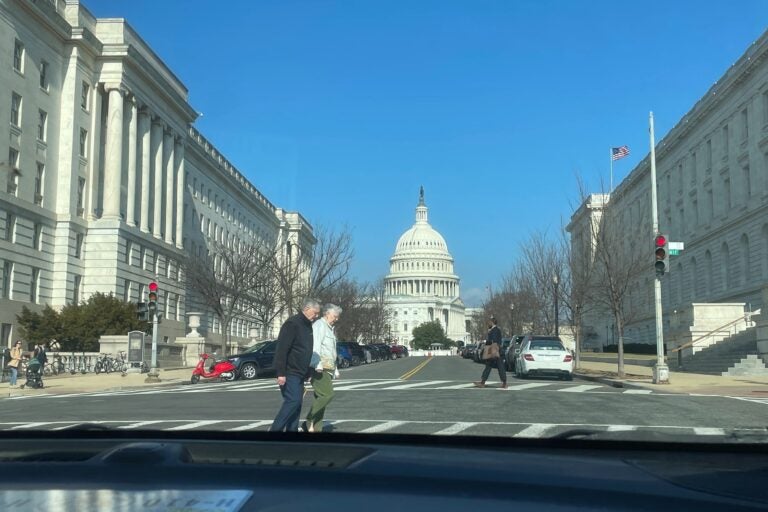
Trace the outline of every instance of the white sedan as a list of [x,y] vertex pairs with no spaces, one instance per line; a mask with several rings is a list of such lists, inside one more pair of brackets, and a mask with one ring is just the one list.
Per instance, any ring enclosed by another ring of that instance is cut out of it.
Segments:
[[518,378],[525,378],[531,375],[554,375],[571,381],[573,377],[573,356],[557,337],[533,336],[526,339],[515,362],[515,373]]

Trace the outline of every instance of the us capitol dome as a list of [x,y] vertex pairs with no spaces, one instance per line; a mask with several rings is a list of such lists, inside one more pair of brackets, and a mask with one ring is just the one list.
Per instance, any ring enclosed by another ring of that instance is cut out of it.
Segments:
[[467,340],[467,333],[464,304],[460,297],[460,278],[454,272],[454,261],[443,236],[430,225],[422,186],[414,225],[402,234],[397,243],[394,254],[390,259],[390,272],[385,278],[386,303],[391,313],[391,335],[398,343],[409,345],[412,338],[412,330],[423,323],[438,320],[446,332],[448,338],[457,341]]

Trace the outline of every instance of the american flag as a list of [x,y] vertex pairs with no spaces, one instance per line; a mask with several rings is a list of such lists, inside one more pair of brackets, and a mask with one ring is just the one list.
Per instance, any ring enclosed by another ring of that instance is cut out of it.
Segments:
[[628,146],[624,145],[624,146],[612,148],[612,160],[617,160],[625,157],[629,155],[630,153]]

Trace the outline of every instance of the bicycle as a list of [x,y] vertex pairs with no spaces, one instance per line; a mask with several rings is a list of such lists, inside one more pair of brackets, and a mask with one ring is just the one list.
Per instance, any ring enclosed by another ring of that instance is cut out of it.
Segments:
[[102,372],[109,373],[113,372],[114,358],[109,354],[101,354],[101,357],[97,359],[94,365],[94,371],[97,375]]
[[126,352],[122,351],[119,351],[119,357],[112,359],[111,371],[125,373],[127,369],[127,365],[125,359]]

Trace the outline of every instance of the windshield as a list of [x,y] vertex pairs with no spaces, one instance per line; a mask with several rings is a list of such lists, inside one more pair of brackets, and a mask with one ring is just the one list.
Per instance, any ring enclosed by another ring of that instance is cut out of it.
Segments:
[[554,438],[576,430],[589,438],[664,439],[722,443],[763,437],[768,399],[768,314],[768,156],[768,1],[744,0],[738,8],[705,9],[692,0],[614,3],[585,1],[245,2],[202,3],[179,0],[52,0],[44,2],[0,2],[0,260],[1,430],[55,430],[93,422],[116,429],[373,433]]

